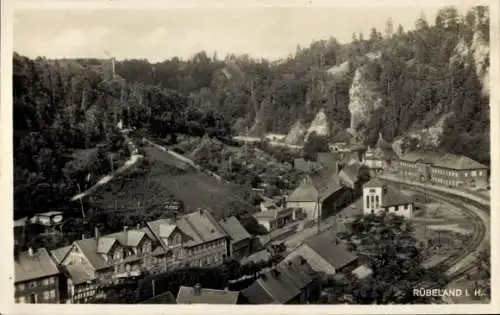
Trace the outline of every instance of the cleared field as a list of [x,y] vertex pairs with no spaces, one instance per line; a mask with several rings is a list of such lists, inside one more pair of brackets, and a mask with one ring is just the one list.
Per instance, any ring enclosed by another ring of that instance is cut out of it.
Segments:
[[127,174],[114,180],[93,195],[90,201],[91,206],[106,211],[126,211],[158,209],[162,209],[166,201],[179,200],[183,202],[186,212],[191,212],[199,208],[205,208],[212,212],[216,218],[237,214],[252,213],[256,211],[256,207],[245,201],[242,196],[243,192],[241,187],[221,182],[207,174],[184,169],[184,163],[177,164],[176,159],[166,153],[147,146],[145,150],[147,162],[141,163]]

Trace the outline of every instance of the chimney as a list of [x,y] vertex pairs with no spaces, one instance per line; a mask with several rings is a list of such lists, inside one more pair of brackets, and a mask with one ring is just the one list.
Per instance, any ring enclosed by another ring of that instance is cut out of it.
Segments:
[[141,227],[140,223],[139,222],[136,226],[136,228],[138,231]]
[[34,254],[33,249],[30,247],[28,249],[28,254],[31,258]]
[[128,228],[129,227],[125,226],[123,227],[124,237],[125,244],[128,244]]
[[194,289],[194,294],[197,295],[201,295],[201,292],[202,288],[200,283],[196,283],[198,284],[195,284]]
[[82,240],[85,240],[86,238],[85,233],[82,233],[82,237],[81,235]]

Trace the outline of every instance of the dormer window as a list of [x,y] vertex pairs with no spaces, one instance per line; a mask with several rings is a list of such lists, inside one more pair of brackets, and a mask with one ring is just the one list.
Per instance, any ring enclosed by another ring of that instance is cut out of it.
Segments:
[[122,258],[122,254],[120,250],[117,250],[114,254],[114,259],[117,260],[118,260]]

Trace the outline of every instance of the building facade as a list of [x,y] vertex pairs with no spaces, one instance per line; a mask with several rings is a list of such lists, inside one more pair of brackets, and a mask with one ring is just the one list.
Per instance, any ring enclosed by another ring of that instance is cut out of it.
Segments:
[[363,186],[363,213],[366,215],[373,214],[377,214],[382,212],[391,213],[409,218],[413,217],[413,212],[414,204],[411,198],[375,178],[371,180]]
[[60,277],[60,272],[56,264],[52,259],[46,249],[42,248],[36,250],[30,249],[26,252],[16,253],[15,258],[15,277],[14,281],[15,287],[15,299],[16,303],[31,303],[35,304],[44,303],[60,303],[59,283]]
[[160,243],[166,253],[165,258],[165,270],[171,270],[186,267],[201,267],[221,264],[225,258],[229,256],[229,245],[230,240],[228,235],[222,227],[207,210],[200,209],[175,220],[167,219],[158,220],[148,223],[148,227],[151,232]]
[[253,215],[257,222],[267,230],[267,232],[271,232],[275,230],[286,226],[291,223],[304,218],[303,212],[301,208],[293,208],[282,207],[278,208],[272,209],[266,211],[258,212]]
[[401,157],[398,164],[400,177],[404,180],[435,184],[459,189],[463,188],[468,189],[485,189],[489,186],[488,181],[488,167],[467,157],[447,153],[425,152],[413,152]]

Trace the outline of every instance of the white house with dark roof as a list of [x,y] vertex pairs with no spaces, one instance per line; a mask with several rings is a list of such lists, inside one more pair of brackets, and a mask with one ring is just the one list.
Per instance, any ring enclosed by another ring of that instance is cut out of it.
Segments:
[[375,178],[363,185],[363,212],[365,215],[383,212],[391,213],[409,218],[411,218],[413,214],[414,202],[411,197],[382,182],[377,178]]

